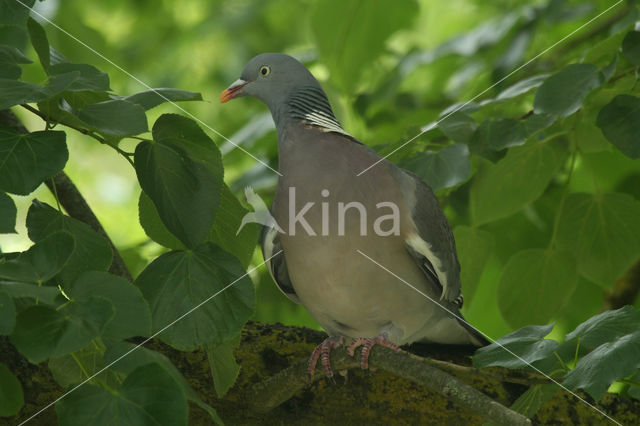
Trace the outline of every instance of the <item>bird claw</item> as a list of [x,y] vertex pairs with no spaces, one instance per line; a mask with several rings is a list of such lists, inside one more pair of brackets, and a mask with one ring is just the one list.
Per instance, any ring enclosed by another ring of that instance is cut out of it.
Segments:
[[356,347],[363,346],[361,354],[361,367],[363,370],[368,368],[368,360],[371,349],[375,345],[383,346],[391,349],[397,352],[401,351],[400,347],[387,339],[386,334],[381,334],[373,338],[357,338],[348,346],[347,351],[348,354],[353,357],[355,353]]
[[342,337],[329,336],[320,345],[316,346],[309,360],[308,371],[310,379],[313,379],[317,362],[320,358],[326,377],[332,379],[334,375],[330,363],[330,354],[331,350],[345,343]]

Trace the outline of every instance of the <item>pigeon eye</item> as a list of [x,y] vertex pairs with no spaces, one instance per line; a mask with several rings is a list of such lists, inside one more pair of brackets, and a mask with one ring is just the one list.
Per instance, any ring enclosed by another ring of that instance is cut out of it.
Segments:
[[264,77],[268,75],[269,75],[271,70],[269,66],[268,66],[265,65],[260,68],[259,73]]

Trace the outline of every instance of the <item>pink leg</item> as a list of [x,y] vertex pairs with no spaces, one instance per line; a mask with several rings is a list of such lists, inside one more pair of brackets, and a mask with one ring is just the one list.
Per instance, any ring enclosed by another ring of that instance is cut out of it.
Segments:
[[391,349],[399,353],[401,350],[398,346],[387,339],[387,337],[384,333],[372,338],[358,338],[354,339],[347,349],[348,355],[354,356],[355,350],[358,346],[363,346],[361,356],[361,369],[368,369],[368,358],[372,347],[375,345],[383,346]]
[[343,344],[343,338],[341,337],[330,336],[323,341],[320,345],[316,346],[309,360],[308,372],[310,377],[313,378],[313,377],[318,359],[320,358],[326,377],[331,378],[333,377],[333,372],[330,363],[330,354],[331,350]]

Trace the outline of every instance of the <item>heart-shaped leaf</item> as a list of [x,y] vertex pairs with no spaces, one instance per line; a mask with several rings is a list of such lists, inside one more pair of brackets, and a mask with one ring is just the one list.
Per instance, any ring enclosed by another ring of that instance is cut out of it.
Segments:
[[185,251],[172,251],[161,256],[155,260],[140,274],[135,283],[142,291],[151,308],[154,333],[166,328],[159,336],[162,341],[182,350],[188,350],[209,342],[222,342],[236,335],[251,315],[254,308],[253,285],[236,258],[210,243],[206,243],[196,249]]
[[153,363],[136,368],[125,380],[121,387],[115,392],[111,392],[103,388],[88,384],[78,391],[71,393],[56,404],[56,412],[61,426],[74,425],[87,425],[112,424],[116,420],[118,424],[127,425],[174,425],[178,426],[187,424],[188,407],[184,394],[176,382],[160,365]]
[[139,181],[145,193],[151,198],[164,224],[185,246],[193,248],[205,241],[213,225],[220,199],[220,191],[223,183],[221,158],[219,150],[211,140],[192,120],[177,115],[165,114],[156,121],[153,128],[154,143],[144,141],[137,145],[135,156],[135,166]]
[[57,357],[81,349],[96,337],[100,336],[104,327],[113,315],[114,311],[110,302],[103,298],[93,297],[81,302],[70,302],[59,309],[55,309],[40,305],[30,306],[19,313],[13,333],[10,338],[14,346],[28,359],[33,363],[38,363],[52,357]]
[[44,180],[55,175],[63,169],[68,159],[68,153],[66,143],[66,133],[59,131],[39,131],[26,134],[21,134],[10,128],[0,125],[0,189],[10,193],[21,195],[27,195],[37,188]]

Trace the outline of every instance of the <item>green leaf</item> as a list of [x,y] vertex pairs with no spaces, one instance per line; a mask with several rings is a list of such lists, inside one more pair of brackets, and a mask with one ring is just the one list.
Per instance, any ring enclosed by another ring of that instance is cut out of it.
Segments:
[[11,298],[6,292],[2,291],[1,292],[2,288],[0,286],[0,335],[7,335],[11,334],[15,325],[15,321],[16,313],[15,306]]
[[100,71],[91,65],[85,64],[75,64],[64,62],[50,65],[49,70],[49,74],[52,76],[61,76],[65,74],[73,74],[78,73],[71,84],[65,89],[69,91],[83,91],[87,90],[92,91],[110,91],[109,78],[107,74]]
[[418,3],[412,0],[403,2],[402,7],[397,7],[396,3],[390,0],[361,1],[345,3],[338,0],[327,0],[316,3],[311,15],[311,29],[316,41],[318,51],[331,72],[331,77],[346,93],[355,93],[362,72],[382,53],[388,37],[401,28],[408,27],[418,14]]
[[66,232],[56,232],[39,241],[28,250],[20,254],[17,258],[9,260],[0,264],[0,279],[11,281],[28,282],[42,284],[54,277],[62,269],[69,259],[74,249],[75,245],[72,235]]
[[[85,122],[80,121],[77,115],[79,111],[90,105],[112,100],[111,95],[105,91],[81,90],[75,91],[65,91],[62,93],[63,99],[55,99],[53,100],[60,109],[73,117],[73,121],[67,119],[65,122],[69,122],[73,124],[76,121],[82,123],[82,127],[86,127]],[[67,76],[72,74],[65,74],[62,76]],[[53,111],[53,106],[49,108]]]
[[77,116],[85,122],[102,133],[109,135],[122,137],[140,134],[148,131],[147,119],[143,108],[136,104],[123,100],[110,100],[89,105],[77,112]]
[[19,49],[24,49],[28,42],[28,34],[26,29],[22,27],[5,25],[0,24],[0,38],[3,42],[3,44],[10,45]]
[[0,78],[0,93],[2,93],[2,97],[0,97],[0,109],[4,109],[25,103],[40,102],[55,96],[66,90],[76,82],[80,77],[80,72],[76,71],[49,77],[49,81],[45,87],[36,84],[5,78]]
[[78,220],[65,215],[48,205],[35,200],[28,211],[26,223],[30,239],[37,242],[57,231],[62,230],[69,232],[75,240],[75,248],[69,260],[61,272],[60,277],[64,283],[71,284],[84,271],[106,271],[111,264],[113,253],[109,242],[86,224]]
[[570,115],[580,109],[585,98],[592,90],[598,87],[602,84],[600,72],[596,67],[590,64],[572,64],[547,78],[537,90],[534,100],[534,111],[537,113],[546,113],[565,117]]
[[[57,383],[63,388],[69,388],[74,385],[78,384],[105,368],[107,364],[104,360],[105,347],[101,342],[93,341],[83,348],[72,353],[58,357],[49,359],[47,365]],[[97,380],[106,387],[118,388],[125,378],[125,376],[111,367],[99,373]]]
[[0,93],[2,93],[2,97],[0,97],[0,109],[6,109],[12,106],[27,103],[39,102],[55,96],[65,90],[75,82],[81,75],[77,72],[73,72],[50,77],[47,87],[12,79],[0,78]]
[[115,392],[111,392],[103,388],[92,385],[85,385],[81,391],[71,393],[56,403],[56,411],[61,426],[72,425],[96,425],[116,423],[126,425],[187,425],[188,406],[184,394],[174,379],[158,364],[153,363],[138,368],[128,375],[121,387]]
[[[87,346],[70,354],[68,354],[58,357],[49,359],[47,365],[54,379],[62,388],[66,389],[81,382],[98,371],[104,366],[103,357],[103,350],[100,345],[90,342]],[[105,374],[100,374],[100,380],[104,382],[106,376],[111,372],[106,370]]]
[[12,46],[4,45],[0,45],[0,77],[10,79],[18,79],[22,72],[19,64],[27,64],[32,62],[23,55],[21,51]]
[[57,174],[63,169],[68,159],[68,153],[65,140],[67,135],[61,131],[39,131],[26,134],[21,134],[10,128],[0,125],[0,188],[4,191],[20,195],[27,195],[37,188],[44,180]]
[[148,110],[165,102],[190,101],[202,101],[202,96],[200,93],[177,89],[169,88],[159,88],[148,90],[131,95],[122,99],[140,106],[145,110]]
[[13,200],[10,196],[3,192],[0,192],[0,233],[16,233],[15,229],[16,221],[17,209]]
[[37,364],[49,358],[56,357],[73,352],[82,348],[95,338],[100,336],[105,325],[113,315],[113,308],[110,302],[102,298],[93,297],[87,300],[80,302],[73,301],[56,310],[42,305],[31,306],[19,313],[13,333],[10,338],[15,347],[30,361]]
[[4,363],[0,363],[0,416],[7,417],[12,416],[18,413],[24,404],[24,399],[22,387],[20,382]]
[[615,338],[611,342],[603,344],[579,360],[575,367],[564,377],[563,384],[570,389],[583,389],[593,397],[595,401],[599,400],[613,382],[631,375],[640,367],[640,330],[633,333]]
[[[221,194],[220,204],[217,211],[213,226],[206,240],[214,243],[238,258],[244,267],[248,266],[252,258],[260,229],[256,224],[246,224],[238,235],[237,232],[240,227],[242,219],[248,210],[243,207],[227,186],[223,184]],[[172,249],[183,249],[186,247],[174,236],[169,232],[162,222],[153,203],[147,195],[142,192],[139,201],[139,214],[140,222],[147,235],[157,243]]]
[[213,378],[215,391],[218,398],[222,398],[234,384],[238,376],[240,369],[233,352],[239,346],[241,339],[240,333],[236,337],[229,341],[217,344],[211,343],[205,345],[205,350],[207,355],[211,373]]
[[103,336],[108,338],[123,339],[136,336],[149,336],[151,328],[151,317],[148,304],[143,298],[139,289],[123,278],[115,276],[105,272],[91,271],[81,275],[66,292],[72,299],[82,301],[94,296],[104,297],[112,303],[115,312],[114,316],[104,329]]
[[612,288],[615,282],[640,256],[640,203],[627,194],[597,194],[575,193],[567,197],[559,219],[557,234],[558,247],[573,252],[577,258],[579,272],[592,281],[606,288]]
[[220,192],[222,184],[222,168],[220,152],[212,141],[192,120],[174,114],[165,114],[156,121],[153,128],[154,143],[144,141],[137,145],[135,153],[135,165],[138,178],[144,191],[152,199],[165,226],[188,247],[193,248],[206,240],[213,224],[220,199]]
[[254,308],[253,285],[236,258],[210,243],[189,251],[172,251],[161,256],[155,260],[140,274],[135,283],[142,291],[151,308],[154,333],[162,330],[185,314],[189,314],[162,332],[158,337],[163,341],[181,350],[190,350],[201,344],[225,341],[236,335],[251,315]]
[[[498,306],[503,317],[509,325],[515,328],[534,323],[547,323],[568,302],[576,287],[578,278],[575,259],[571,253],[554,250],[530,249],[521,251],[512,256],[504,267],[500,279],[498,287]],[[522,301],[526,301],[527,308],[523,310]]]
[[550,74],[540,74],[522,80],[518,82],[507,88],[498,94],[495,100],[504,100],[511,99],[520,95],[528,92],[532,89],[540,86],[547,78]]
[[152,200],[143,192],[141,192],[138,203],[139,215],[139,220],[141,225],[147,236],[157,243],[165,247],[173,249],[184,249],[186,248],[184,244],[168,230],[162,221]]
[[625,32],[618,32],[594,44],[589,50],[585,56],[583,62],[593,64],[602,63],[609,60],[617,55],[617,53],[620,48]]
[[551,126],[557,120],[556,116],[549,114],[544,113],[542,114],[534,114],[530,115],[523,121],[523,125],[525,129],[525,133],[529,136],[539,131]]
[[625,37],[622,43],[622,53],[625,58],[631,63],[636,66],[640,66],[640,31],[630,31]]
[[45,286],[41,286],[31,283],[0,281],[0,291],[4,292],[13,298],[20,298],[25,297],[34,298],[41,302],[42,302],[52,305],[56,305],[56,298],[63,297],[57,287]]
[[553,324],[540,326],[527,326],[505,336],[488,346],[483,347],[477,350],[472,358],[474,367],[479,368],[491,366],[501,366],[509,368],[524,368],[535,362],[546,358],[552,354],[554,350],[558,347],[558,343],[554,340],[543,338],[553,330]]
[[512,404],[510,408],[528,418],[532,418],[540,409],[543,405],[554,397],[561,389],[557,384],[553,383],[541,384],[533,385]]
[[469,156],[469,150],[466,144],[457,144],[447,146],[438,152],[428,151],[407,159],[401,162],[400,166],[412,171],[422,178],[434,191],[455,186],[467,181],[471,173],[471,164]]
[[470,140],[477,128],[477,125],[472,117],[460,111],[456,111],[439,122],[438,126],[447,137],[458,143],[465,144],[469,143]]
[[37,21],[30,17],[27,21],[27,27],[29,34],[31,43],[36,53],[45,72],[48,74],[51,60],[50,57],[50,48],[46,33],[41,25]]
[[238,234],[244,215],[250,211],[243,207],[227,186],[223,184],[221,190],[221,198],[212,230],[209,234],[207,241],[214,243],[229,253],[235,256],[246,269],[251,261],[258,240],[258,236],[261,228],[256,223],[246,224]]
[[513,146],[524,145],[526,138],[525,127],[520,121],[508,118],[497,118],[483,121],[473,136],[470,146],[472,152],[477,152],[481,155],[488,151],[498,151]]
[[130,351],[136,346],[134,344],[122,341],[107,341],[107,349],[104,355],[104,363],[108,365],[115,361],[111,368],[128,375],[138,367],[152,363],[157,363],[176,381],[189,401],[193,402],[208,413],[217,424],[224,424],[218,416],[215,409],[204,402],[192,388],[189,383],[182,374],[164,354],[142,347],[137,347],[134,351]]
[[617,147],[621,152],[632,159],[636,159],[640,158],[640,98],[629,95],[618,95],[608,104],[603,107],[600,111],[597,118],[597,126],[601,129],[607,140]]
[[465,306],[469,306],[475,293],[483,271],[486,264],[493,251],[495,244],[495,240],[492,234],[486,231],[475,228],[459,225],[453,231],[461,267],[461,279],[463,290]]
[[567,151],[552,143],[540,143],[533,141],[531,143],[509,149],[506,156],[495,164],[481,169],[472,182],[470,196],[470,205],[473,221],[476,226],[485,223],[510,215],[520,210],[527,204],[537,199],[544,191],[555,173],[563,163]]
[[28,17],[31,6],[32,8],[36,0],[22,0],[19,2],[15,0],[0,0],[0,25],[17,26],[23,26]]
[[580,339],[580,346],[592,349],[605,343],[628,334],[632,333],[637,330],[640,323],[640,311],[629,305],[619,309],[606,311],[590,318],[579,325],[571,332],[566,335],[565,340],[568,341],[578,338]]

